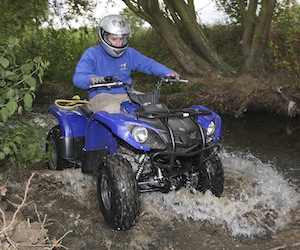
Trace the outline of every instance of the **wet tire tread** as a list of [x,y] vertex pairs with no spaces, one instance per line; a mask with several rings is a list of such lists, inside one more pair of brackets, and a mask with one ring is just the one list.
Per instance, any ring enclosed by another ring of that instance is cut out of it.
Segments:
[[[130,163],[126,160],[118,156],[109,156],[106,160],[103,167],[99,171],[97,182],[98,196],[100,208],[107,224],[111,227],[118,230],[126,230],[132,227],[135,223],[138,217],[139,211],[139,194],[136,180],[135,180]],[[100,189],[101,183],[100,185],[101,177],[105,173],[110,181],[111,188],[113,193],[112,196],[112,207],[111,211],[107,211],[104,207],[101,200]]]

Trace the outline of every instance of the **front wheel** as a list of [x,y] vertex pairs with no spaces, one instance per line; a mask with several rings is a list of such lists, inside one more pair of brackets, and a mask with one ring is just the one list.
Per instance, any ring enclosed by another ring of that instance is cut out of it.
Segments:
[[126,230],[132,227],[135,223],[139,214],[139,206],[140,206],[138,185],[130,164],[127,160],[119,156],[108,156],[99,170],[97,176],[97,193],[100,209],[108,226],[114,229],[121,230]]
[[208,190],[210,190],[215,196],[219,197],[222,195],[224,188],[224,172],[222,164],[218,155],[215,155],[203,163],[203,165],[199,171],[199,176],[197,188],[200,191],[204,193]]

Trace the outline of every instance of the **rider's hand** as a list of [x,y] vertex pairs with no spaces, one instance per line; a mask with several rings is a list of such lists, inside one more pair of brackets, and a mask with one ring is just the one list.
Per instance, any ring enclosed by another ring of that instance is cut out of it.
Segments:
[[96,77],[92,77],[90,80],[90,84],[93,85],[98,83],[102,83],[105,82],[105,78],[100,76],[94,76]]
[[177,79],[180,79],[180,76],[177,72],[173,71],[171,72],[170,72],[165,76],[168,77],[173,77]]

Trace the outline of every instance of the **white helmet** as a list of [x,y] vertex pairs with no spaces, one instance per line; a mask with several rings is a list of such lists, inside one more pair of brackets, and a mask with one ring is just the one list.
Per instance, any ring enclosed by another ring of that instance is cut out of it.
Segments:
[[[98,36],[99,34],[99,39],[100,45],[104,48],[107,53],[113,57],[121,57],[125,52],[127,48],[129,43],[129,39],[131,32],[129,25],[125,18],[119,15],[109,15],[105,17],[100,21]],[[117,47],[112,45],[108,38],[108,37],[111,34],[123,37],[123,43],[121,47]]]

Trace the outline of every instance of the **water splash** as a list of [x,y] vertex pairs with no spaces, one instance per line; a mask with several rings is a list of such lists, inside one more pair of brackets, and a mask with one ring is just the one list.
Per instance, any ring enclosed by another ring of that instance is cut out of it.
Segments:
[[95,202],[88,199],[90,198],[87,194],[90,190],[95,192],[96,186],[96,181],[91,175],[83,174],[80,168],[75,169],[71,168],[60,171],[54,171],[50,170],[40,171],[41,178],[47,179],[47,182],[51,183],[51,185],[56,186],[59,191],[62,195],[67,196],[73,197],[79,202],[86,205],[90,202]]
[[171,192],[167,194],[155,193],[148,194],[144,196],[145,207],[155,207],[162,216],[174,216],[180,219],[186,220],[191,219],[195,221],[207,221],[216,226],[224,227],[234,236],[245,236],[250,238],[254,236],[261,235],[271,234],[284,227],[289,221],[290,213],[299,206],[300,200],[300,195],[278,171],[277,172],[271,164],[262,163],[258,158],[249,153],[230,153],[223,151],[220,155],[224,167],[225,175],[225,189],[224,194],[221,198],[217,198],[208,191],[204,194],[191,190],[183,189],[176,192]]
[[[300,195],[282,175],[270,164],[261,162],[258,158],[249,153],[223,151],[219,155],[224,166],[225,176],[225,188],[224,193],[221,198],[217,198],[209,191],[203,194],[195,190],[184,189],[166,194],[158,193],[141,194],[142,204],[142,209],[153,216],[165,221],[171,220],[175,217],[180,221],[182,220],[187,221],[191,219],[197,222],[207,221],[213,226],[224,228],[233,236],[243,236],[251,238],[255,236],[271,234],[284,227],[288,224],[291,213],[300,205]],[[80,203],[90,207],[95,200],[88,200],[87,192],[93,191],[95,193],[96,186],[94,178],[81,172],[81,169],[68,169],[61,171],[46,171],[41,175],[51,183],[62,183],[60,192],[65,196],[72,196]]]

